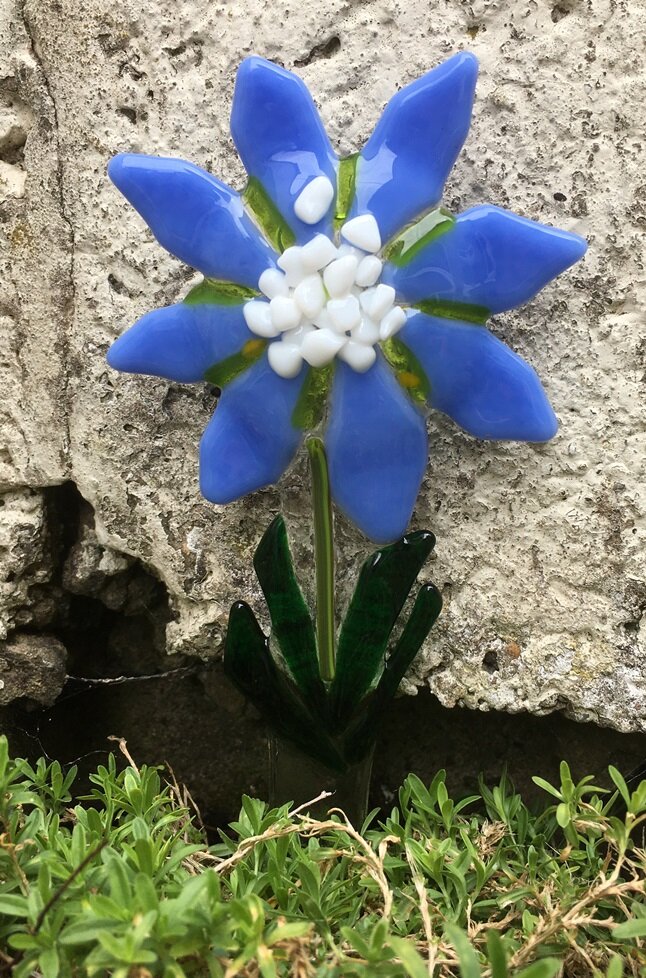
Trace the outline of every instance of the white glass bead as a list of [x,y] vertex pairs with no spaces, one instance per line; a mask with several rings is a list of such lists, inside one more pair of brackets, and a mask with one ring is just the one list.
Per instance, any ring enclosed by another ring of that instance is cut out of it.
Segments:
[[356,284],[361,287],[368,287],[372,286],[377,282],[382,270],[382,263],[375,255],[368,255],[360,261],[355,278]]
[[359,325],[361,318],[361,311],[359,303],[355,296],[347,296],[340,299],[332,299],[328,301],[326,309],[329,315],[333,329],[337,332],[343,332],[351,330]]
[[336,250],[336,257],[345,257],[349,255],[356,257],[359,263],[365,256],[365,253],[358,249],[347,243],[341,243]]
[[246,323],[250,331],[256,335],[265,338],[270,338],[278,335],[278,331],[271,319],[270,304],[262,300],[252,300],[245,303],[243,307],[243,315]]
[[289,286],[285,274],[277,269],[271,268],[265,270],[261,275],[258,284],[260,291],[270,299],[280,296],[287,296],[289,293]]
[[312,320],[321,312],[325,304],[326,298],[323,282],[320,276],[315,273],[304,278],[294,290],[293,297],[302,312],[308,319]]
[[393,305],[396,293],[394,287],[384,284],[377,285],[370,301],[369,308],[366,310],[372,319],[379,321],[383,318]]
[[403,327],[406,321],[406,313],[401,307],[395,306],[382,318],[380,326],[380,339],[385,340],[394,335]]
[[271,300],[269,304],[271,320],[276,330],[281,332],[285,330],[296,328],[299,324],[301,319],[301,310],[293,298],[288,297],[279,296]]
[[347,255],[332,262],[325,268],[323,274],[325,286],[331,297],[341,297],[348,294],[353,286],[358,265],[356,257],[351,255]]
[[327,329],[317,329],[305,336],[301,349],[301,353],[304,359],[313,367],[321,367],[331,362],[339,351],[346,344],[346,337],[337,334]]
[[280,376],[286,378],[292,378],[298,375],[303,362],[303,358],[300,350],[297,345],[284,342],[282,339],[270,344],[268,350],[268,361],[273,370]]
[[300,257],[304,268],[311,272],[321,270],[333,260],[337,257],[337,250],[331,240],[326,236],[318,233],[315,237],[302,246],[300,253]]
[[374,363],[376,359],[376,353],[374,347],[349,340],[338,353],[338,357],[344,361],[356,371],[362,373],[367,371]]
[[380,325],[363,314],[360,324],[352,330],[352,334],[351,338],[356,342],[371,346],[378,342],[380,338]]
[[284,251],[280,256],[277,261],[278,266],[285,272],[288,286],[295,287],[308,273],[303,264],[301,253],[302,249],[297,246],[291,246]]
[[299,194],[294,204],[294,212],[301,221],[310,225],[318,223],[325,215],[329,209],[335,194],[334,186],[326,176],[319,176],[310,181]]
[[344,224],[341,229],[341,235],[345,240],[366,252],[375,253],[379,251],[381,247],[381,238],[378,225],[373,215],[369,214],[365,214],[354,218]]

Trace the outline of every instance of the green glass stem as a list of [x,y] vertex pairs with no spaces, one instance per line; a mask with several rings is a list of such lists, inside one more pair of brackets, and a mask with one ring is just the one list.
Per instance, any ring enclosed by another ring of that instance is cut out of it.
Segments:
[[327,460],[322,440],[312,436],[306,442],[310,463],[314,533],[315,568],[316,574],[316,621],[317,643],[321,679],[330,682],[335,676],[335,613],[333,532],[332,509]]

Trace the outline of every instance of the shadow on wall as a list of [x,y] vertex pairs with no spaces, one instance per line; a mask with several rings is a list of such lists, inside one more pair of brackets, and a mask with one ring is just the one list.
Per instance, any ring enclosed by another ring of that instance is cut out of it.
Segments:
[[[54,706],[37,714],[12,705],[0,717],[0,724],[10,737],[12,752],[36,756],[43,753],[69,764],[77,759],[85,775],[103,760],[113,745],[106,740],[111,735],[124,737],[136,762],[170,764],[177,779],[188,785],[208,826],[224,825],[237,815],[242,792],[265,797],[267,785],[267,756],[263,723],[227,682],[219,663],[208,666],[200,665],[153,680],[141,679],[89,687],[70,681]],[[510,715],[443,708],[431,694],[425,691],[413,698],[400,698],[386,719],[375,759],[371,805],[389,808],[405,775],[412,770],[428,783],[439,767],[447,768],[449,789],[458,796],[472,792],[481,771],[489,784],[496,782],[505,766],[528,802],[543,795],[530,781],[533,774],[557,781],[560,760],[567,759],[576,778],[591,773],[598,784],[610,783],[605,769],[611,762],[628,774],[646,760],[646,734],[625,734],[571,721],[558,714],[540,718],[525,714]]]

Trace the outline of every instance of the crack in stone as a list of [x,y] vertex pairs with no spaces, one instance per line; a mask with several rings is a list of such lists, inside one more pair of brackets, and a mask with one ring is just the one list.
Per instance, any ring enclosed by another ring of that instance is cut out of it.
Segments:
[[71,467],[71,442],[70,419],[67,407],[69,401],[70,375],[70,333],[75,316],[76,306],[75,267],[75,250],[76,246],[74,224],[67,211],[64,188],[65,182],[65,171],[61,145],[57,104],[39,44],[37,27],[30,16],[28,0],[18,0],[17,9],[28,40],[30,52],[41,78],[45,96],[51,106],[56,154],[56,159],[54,171],[55,176],[60,216],[68,231],[69,250],[67,267],[69,271],[65,285],[70,287],[61,289],[63,300],[63,318],[60,342],[61,360],[62,401],[66,408],[61,413],[64,428],[62,454],[62,462],[65,473],[69,474]]

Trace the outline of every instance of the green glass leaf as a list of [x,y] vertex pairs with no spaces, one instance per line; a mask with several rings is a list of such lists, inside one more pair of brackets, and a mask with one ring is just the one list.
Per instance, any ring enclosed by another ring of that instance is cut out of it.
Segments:
[[284,674],[279,670],[270,653],[269,642],[261,630],[252,610],[245,602],[239,601],[231,607],[224,654],[224,669],[227,676],[253,704],[268,725],[280,735],[294,744],[301,750],[335,771],[343,771],[347,766],[318,718],[313,718]]
[[427,315],[481,325],[485,325],[491,314],[489,309],[482,306],[448,300],[432,299],[427,299],[414,304],[416,308]]
[[441,208],[436,208],[396,236],[384,249],[384,258],[399,267],[405,266],[427,245],[451,229],[455,223],[455,218],[447,211]]
[[345,727],[365,693],[373,682],[382,664],[390,634],[419,571],[433,548],[435,539],[431,532],[417,531],[406,536],[396,543],[377,551],[364,563],[339,636],[335,677],[330,689],[332,713],[339,726]]
[[420,588],[410,615],[398,640],[389,656],[378,684],[363,714],[346,737],[345,755],[347,760],[353,763],[362,758],[371,747],[375,740],[386,708],[397,692],[402,679],[415,658],[440,613],[442,606],[442,596],[434,584],[427,583]]
[[211,366],[204,374],[205,381],[221,388],[232,381],[240,374],[246,370],[263,355],[268,342],[262,339],[251,339],[243,346],[242,350]]
[[359,153],[340,159],[337,177],[337,192],[334,217],[334,224],[337,229],[346,221],[355,194],[356,178],[356,172],[359,157]]
[[417,405],[425,407],[431,396],[431,389],[430,382],[418,358],[402,340],[396,337],[392,337],[380,344],[383,354],[395,373],[396,378],[405,391]]
[[315,429],[323,419],[329,391],[333,376],[334,364],[331,363],[321,368],[309,368],[296,404],[292,414],[292,423],[295,428],[309,431]]
[[259,180],[255,177],[250,177],[242,195],[243,200],[246,206],[252,213],[266,239],[272,244],[277,251],[282,252],[295,243],[295,235]]
[[182,302],[190,306],[206,304],[227,305],[234,305],[243,303],[259,295],[257,290],[236,283],[206,278],[190,290]]
[[315,632],[311,616],[296,577],[289,545],[286,527],[283,517],[279,515],[272,522],[261,539],[254,556],[254,567],[270,612],[273,634],[292,676],[306,700],[322,709],[325,701],[325,690],[319,674]]

